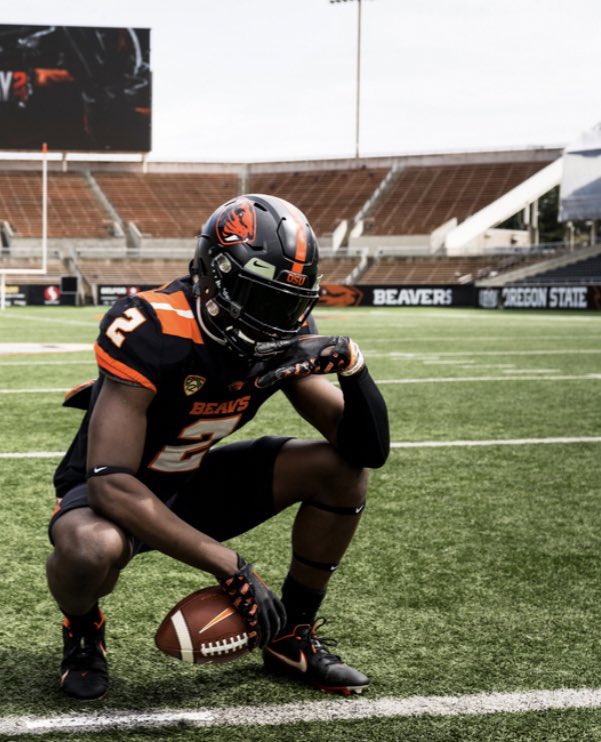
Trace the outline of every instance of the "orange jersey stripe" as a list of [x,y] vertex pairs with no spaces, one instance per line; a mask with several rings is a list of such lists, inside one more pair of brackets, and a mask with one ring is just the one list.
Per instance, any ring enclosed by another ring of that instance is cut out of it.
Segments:
[[96,343],[94,347],[97,362],[99,366],[113,376],[132,382],[156,392],[157,390],[155,385],[143,375],[125,364],[113,358],[107,353]]
[[204,344],[197,321],[184,294],[181,290],[173,294],[166,294],[155,291],[145,291],[137,295],[150,304],[155,311],[160,322],[163,333],[191,340],[198,344]]

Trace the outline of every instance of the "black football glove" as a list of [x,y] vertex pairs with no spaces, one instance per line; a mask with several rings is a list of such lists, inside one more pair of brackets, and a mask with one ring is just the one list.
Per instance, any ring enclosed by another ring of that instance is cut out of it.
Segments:
[[266,365],[266,371],[258,375],[255,381],[257,387],[262,388],[270,386],[276,382],[289,379],[300,378],[313,374],[322,374],[337,373],[343,375],[351,375],[358,372],[364,365],[363,357],[357,344],[348,337],[338,336],[302,335],[295,342],[291,344],[272,361]]
[[267,645],[283,628],[286,622],[286,611],[281,601],[269,588],[255,570],[253,565],[247,562],[238,554],[238,570],[232,576],[220,579],[220,585],[230,599],[234,607],[243,618],[249,629],[250,649]]

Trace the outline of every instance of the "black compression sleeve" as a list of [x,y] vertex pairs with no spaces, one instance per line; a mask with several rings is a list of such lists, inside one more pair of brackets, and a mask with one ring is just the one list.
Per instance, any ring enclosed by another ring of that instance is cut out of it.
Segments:
[[341,455],[351,464],[362,467],[377,468],[382,467],[388,456],[390,444],[387,408],[382,396],[365,366],[360,372],[349,377],[339,376],[339,381],[344,397],[344,412],[337,429],[337,448]]

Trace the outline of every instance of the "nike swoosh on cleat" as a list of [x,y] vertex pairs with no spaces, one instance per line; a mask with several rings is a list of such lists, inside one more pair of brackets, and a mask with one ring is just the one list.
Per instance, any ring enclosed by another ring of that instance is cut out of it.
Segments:
[[265,650],[283,662],[302,673],[306,673],[307,669],[307,663],[306,658],[303,652],[299,650],[299,660],[297,661],[277,652],[268,646]]

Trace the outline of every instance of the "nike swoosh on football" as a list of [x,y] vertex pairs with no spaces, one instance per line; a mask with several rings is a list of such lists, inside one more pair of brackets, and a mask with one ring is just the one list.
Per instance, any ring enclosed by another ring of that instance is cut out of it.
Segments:
[[200,635],[202,633],[219,622],[227,618],[235,613],[235,609],[232,607],[225,609],[219,614],[212,619],[202,628],[197,631]]
[[267,646],[266,650],[280,660],[303,673],[307,672],[307,663],[306,658],[303,652],[299,650],[299,660],[297,661],[293,660],[286,656],[277,652],[271,648]]

